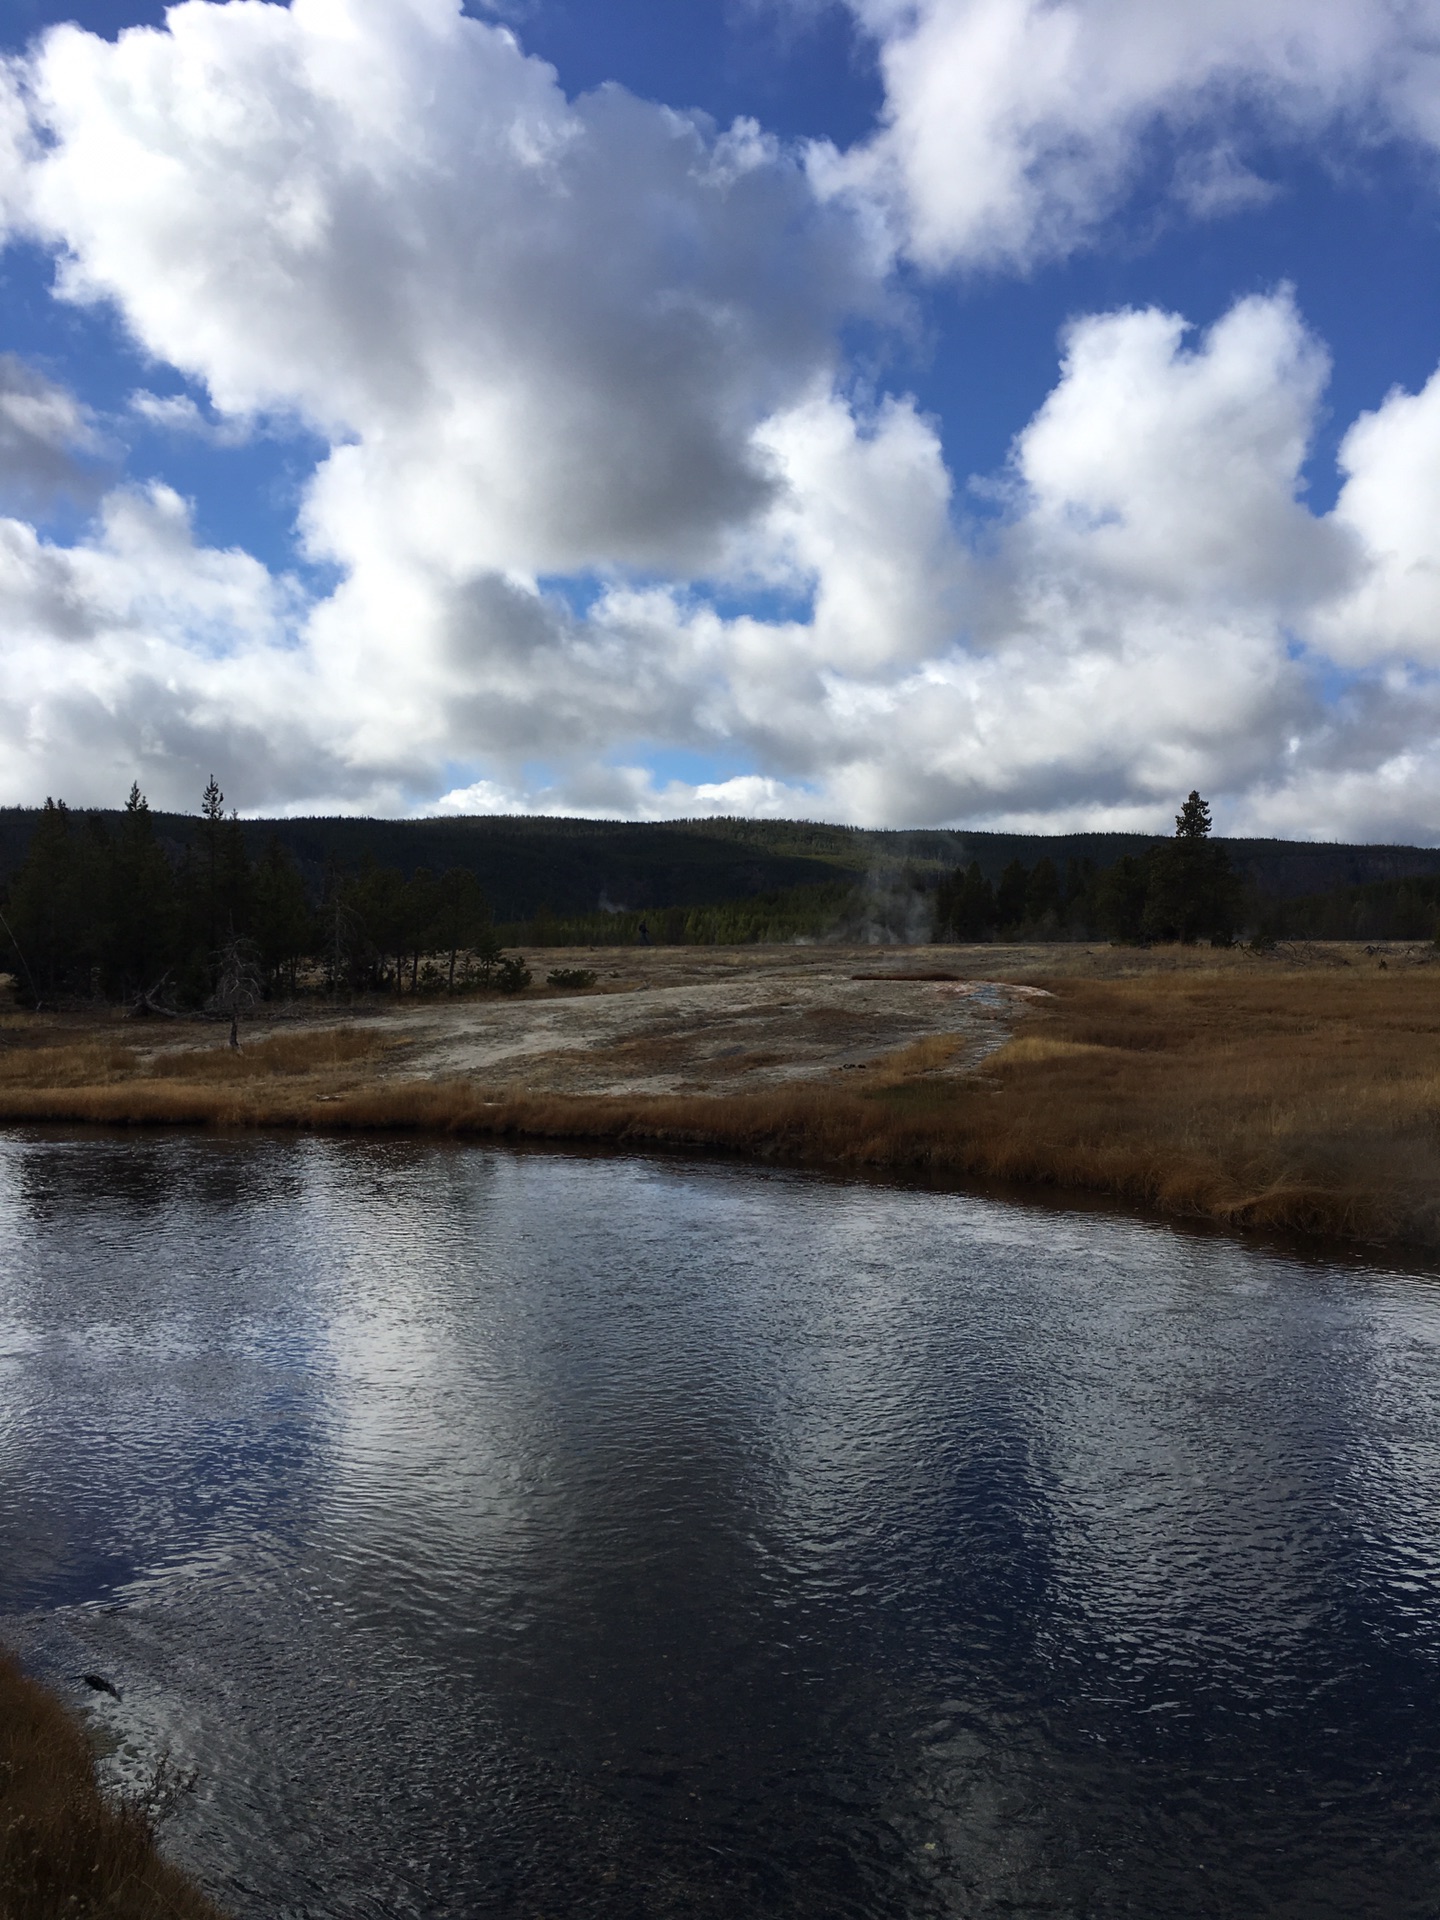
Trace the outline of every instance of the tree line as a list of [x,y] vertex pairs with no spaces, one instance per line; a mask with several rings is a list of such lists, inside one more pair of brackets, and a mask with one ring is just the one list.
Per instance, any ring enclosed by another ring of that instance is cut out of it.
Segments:
[[1440,877],[1411,876],[1351,885],[1338,885],[1321,892],[1263,904],[1257,916],[1257,930],[1262,940],[1298,939],[1361,941],[1406,940],[1440,941]]
[[[250,1000],[302,993],[450,993],[480,989],[521,990],[531,976],[512,946],[721,944],[798,939],[1071,940],[1231,942],[1242,923],[1260,938],[1434,938],[1440,929],[1440,879],[1384,881],[1286,901],[1248,898],[1224,848],[1212,839],[1209,806],[1193,791],[1179,811],[1174,837],[1101,867],[1089,859],[1011,861],[993,882],[976,863],[937,874],[908,866],[857,888],[848,876],[692,907],[667,906],[560,918],[543,911],[527,923],[496,928],[476,875],[464,867],[402,869],[367,858],[357,871],[302,869],[277,836],[251,843],[213,778],[203,794],[195,831],[184,845],[163,838],[137,784],[119,815],[88,814],[47,799],[23,861],[0,899],[0,961],[30,1004],[102,998],[160,1010],[207,1007],[233,1014]],[[563,969],[554,984],[576,984]]]
[[668,906],[639,909],[616,908],[603,912],[562,915],[543,909],[529,920],[503,925],[497,930],[505,943],[547,947],[626,947],[640,945],[731,945],[820,939],[834,930],[853,894],[853,884],[847,879],[766,890],[741,898],[696,906]]
[[212,777],[201,800],[200,832],[177,859],[161,843],[145,796],[134,786],[116,827],[47,798],[25,860],[7,888],[0,933],[0,962],[15,976],[20,995],[33,1003],[97,997],[154,1007],[200,1007],[220,999],[269,998],[308,987],[328,991],[452,991],[479,986],[515,990],[529,982],[523,960],[504,955],[478,882],[467,869],[401,871],[371,864],[349,875],[329,872],[315,893],[276,837],[252,860],[238,819]]
[[993,939],[1052,939],[1102,937],[1123,942],[1208,941],[1226,946],[1233,940],[1243,908],[1243,889],[1223,847],[1213,842],[1209,805],[1193,790],[1176,817],[1176,834],[1138,856],[1126,855],[1104,869],[1089,860],[1068,861],[1063,874],[1048,856],[1029,867],[1013,859],[993,886],[976,863],[954,873],[938,888],[935,909],[936,938],[963,942]]

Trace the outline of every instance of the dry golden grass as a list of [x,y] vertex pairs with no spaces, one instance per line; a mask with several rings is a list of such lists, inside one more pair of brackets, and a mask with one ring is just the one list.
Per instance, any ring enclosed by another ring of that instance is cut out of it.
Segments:
[[[84,1082],[78,1058],[20,1079],[0,1075],[0,1119],[427,1130],[638,1145],[711,1146],[765,1157],[932,1172],[1102,1192],[1160,1209],[1229,1223],[1440,1244],[1440,968],[1323,965],[1290,971],[1220,955],[1212,967],[1159,954],[1152,970],[1119,977],[1049,976],[1053,997],[1029,1003],[1018,1034],[975,1073],[957,1072],[958,1036],[930,1036],[865,1072],[764,1090],[656,1095],[545,1095],[462,1080],[388,1081],[364,1070],[383,1041],[346,1029],[276,1038],[232,1063],[219,1048],[183,1072],[126,1070],[98,1047],[94,1079]],[[637,1044],[636,1063],[667,1051],[658,1036]]]
[[65,1088],[101,1084],[134,1074],[140,1067],[136,1048],[119,1042],[84,1041],[65,1045],[29,1045],[14,1051],[0,1051],[0,1089],[15,1087]]
[[395,1042],[380,1033],[346,1026],[286,1032],[245,1044],[239,1051],[230,1049],[221,1028],[219,1040],[212,1047],[170,1047],[151,1056],[148,1069],[156,1078],[234,1082],[268,1080],[329,1072],[371,1061]]
[[0,1655],[0,1912],[6,1920],[54,1920],[65,1914],[109,1920],[220,1920],[219,1912],[184,1874],[164,1860],[156,1850],[152,1820],[139,1804],[110,1801],[98,1790],[92,1753],[82,1727],[51,1694],[25,1675],[14,1660]]
[[896,1087],[920,1077],[946,1071],[966,1044],[962,1036],[953,1034],[938,1034],[926,1036],[891,1054],[867,1075],[867,1089]]
[[23,1035],[26,1044],[0,1050],[0,1113],[26,1118],[28,1095],[43,1097],[56,1091],[144,1090],[151,1095],[160,1086],[211,1090],[310,1078],[333,1078],[337,1073],[369,1063],[396,1043],[390,1036],[351,1027],[309,1028],[263,1037],[232,1051],[222,1026],[208,1045],[189,1039],[157,1043],[152,1029],[142,1037],[61,1039],[48,1043],[45,1029]]
[[1233,1221],[1430,1242],[1440,1239],[1440,969],[1385,972],[1360,967],[1296,973],[1169,973],[1127,980],[1056,983],[1057,996],[986,1067],[999,1129],[990,1151],[997,1171],[1119,1193],[1172,1210]]

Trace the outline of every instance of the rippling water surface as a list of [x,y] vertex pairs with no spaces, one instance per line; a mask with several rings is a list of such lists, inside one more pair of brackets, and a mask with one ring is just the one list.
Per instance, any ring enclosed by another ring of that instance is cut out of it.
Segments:
[[90,1697],[120,1778],[139,1778],[164,1748],[199,1774],[168,1835],[236,1915],[817,1916],[1431,1916],[1440,1907],[1440,1289],[1430,1277],[1293,1258],[1127,1220],[724,1167],[540,1156],[442,1144],[32,1138],[0,1140],[0,1634],[78,1701],[82,1669],[108,1674],[123,1698]]

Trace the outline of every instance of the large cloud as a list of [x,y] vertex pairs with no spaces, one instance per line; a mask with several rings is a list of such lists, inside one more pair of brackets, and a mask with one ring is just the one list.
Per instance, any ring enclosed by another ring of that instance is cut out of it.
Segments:
[[844,156],[822,150],[815,157],[820,178],[890,203],[899,240],[928,267],[1019,265],[1067,251],[1093,234],[1161,143],[1173,152],[1170,191],[1195,214],[1222,212],[1266,194],[1266,185],[1246,165],[1244,128],[1258,120],[1269,134],[1313,133],[1341,122],[1361,138],[1394,133],[1440,144],[1440,79],[1436,51],[1440,7],[1431,0],[977,0],[848,0],[854,14],[877,41],[886,92],[885,124],[873,140]]
[[1191,350],[1182,317],[1152,309],[1087,318],[1070,327],[1061,381],[1015,446],[1027,533],[1050,567],[1072,552],[1077,566],[1121,590],[1163,598],[1208,613],[1215,604],[1302,606],[1334,591],[1348,557],[1333,530],[1321,526],[1298,499],[1314,418],[1328,373],[1327,357],[1306,333],[1288,295],[1243,299]]
[[190,805],[212,766],[235,778],[236,790],[271,790],[310,761],[315,792],[345,771],[330,746],[311,662],[293,643],[299,596],[248,555],[196,546],[184,502],[159,485],[109,494],[90,538],[69,547],[50,544],[22,521],[0,518],[0,751],[9,788],[18,800],[56,792],[84,801],[114,803],[135,776],[165,801]]
[[[1440,386],[1392,396],[1345,439],[1339,507],[1312,513],[1302,483],[1328,365],[1287,292],[1245,300],[1199,337],[1177,315],[1143,308],[1080,318],[1067,331],[1055,388],[977,501],[947,473],[936,426],[904,397],[856,398],[836,343],[845,316],[886,302],[885,253],[845,196],[825,198],[796,156],[745,125],[724,134],[610,88],[572,102],[505,31],[462,17],[452,0],[316,0],[209,7],[190,0],[163,31],[50,34],[21,76],[36,132],[14,134],[9,204],[59,257],[64,298],[108,302],[149,354],[188,375],[216,411],[138,395],[136,413],[226,442],[293,417],[329,441],[299,515],[308,553],[338,563],[338,585],[319,594],[195,538],[184,503],[162,485],[112,489],[85,538],[61,546],[19,520],[0,521],[0,752],[5,798],[115,799],[136,771],[157,800],[188,804],[210,768],[249,806],[534,805],[627,813],[812,811],[860,821],[1161,825],[1192,783],[1220,798],[1227,824],[1335,831],[1440,831],[1435,583],[1428,535],[1440,497]],[[1005,247],[1033,249],[1055,206],[1087,219],[1168,74],[1231,71],[1193,55],[1196,14],[992,5],[881,12],[868,16],[898,49],[933,28],[1055,35],[1060,73],[1098,21],[1112,37],[1131,19],[1134,110],[1114,108],[1113,166],[1073,135],[1078,200],[1053,199],[1053,141],[1014,174],[1019,108],[984,134],[997,177],[1028,181]],[[1285,74],[1291,102],[1340,100],[1344,48],[1377,99],[1391,16],[1336,8],[1322,27],[1266,6],[1212,12],[1212,37]],[[0,462],[39,475],[95,430],[79,402],[29,367],[0,366]],[[745,769],[696,783],[648,776],[657,743]],[[1424,104],[1414,65],[1384,82],[1392,116]]]
[[1328,610],[1318,625],[1317,636],[1331,656],[1350,665],[1406,658],[1433,668],[1440,667],[1440,426],[1440,377],[1437,373],[1417,395],[1393,391],[1377,411],[1362,416],[1347,433],[1339,453],[1345,478],[1335,516],[1362,544],[1368,560],[1352,592]]
[[[791,485],[771,524],[813,586],[812,616],[788,627],[690,609],[674,596],[612,597],[603,617],[672,622],[688,644],[727,666],[718,724],[759,748],[767,764],[810,779],[832,811],[858,820],[966,818],[1032,826],[1055,820],[1153,821],[1166,796],[1195,782],[1240,794],[1289,760],[1326,722],[1309,675],[1293,644],[1294,626],[1351,589],[1362,562],[1349,529],[1311,515],[1300,502],[1301,471],[1323,383],[1326,361],[1284,294],[1244,301],[1197,342],[1177,316],[1148,310],[1093,317],[1072,328],[1059,384],[1015,445],[1000,522],[978,530],[970,551],[940,532],[944,478],[933,431],[907,409],[887,408],[865,434],[836,402],[797,411],[768,431]],[[882,557],[895,576],[866,597]]]
[[312,489],[306,524],[315,549],[350,564],[382,542],[446,570],[557,571],[622,563],[665,568],[703,564],[726,529],[763,508],[774,482],[751,437],[757,423],[834,362],[836,321],[875,293],[858,228],[848,215],[817,205],[798,163],[746,124],[724,135],[611,87],[569,104],[548,67],[524,55],[509,32],[460,16],[458,0],[294,0],[292,7],[190,3],[172,8],[166,32],[129,32],[113,45],[71,28],[52,32],[32,66],[31,96],[52,143],[30,173],[31,224],[64,252],[62,289],[73,300],[111,300],[146,349],[204,383],[221,412],[293,411],[339,444]]
[[[1429,745],[1440,700],[1394,640],[1407,601],[1387,586],[1395,560],[1368,544],[1353,500],[1321,519],[1303,507],[1301,470],[1323,386],[1324,357],[1285,295],[1245,301],[1198,339],[1173,314],[1129,310],[1075,324],[1055,390],[1016,442],[995,518],[959,533],[934,427],[909,405],[887,401],[865,415],[819,387],[764,423],[755,439],[776,481],[770,506],[729,537],[734,581],[784,597],[789,612],[727,614],[694,586],[614,580],[583,613],[535,583],[484,570],[462,579],[416,564],[406,546],[371,554],[329,595],[313,603],[245,555],[196,545],[182,503],[164,488],[111,494],[94,537],[70,549],[47,544],[14,520],[0,527],[0,620],[10,637],[0,678],[0,738],[21,793],[64,786],[78,799],[112,798],[137,764],[159,798],[185,803],[211,764],[251,803],[399,807],[441,792],[448,767],[487,768],[451,791],[450,805],[571,807],[622,813],[807,810],[862,821],[962,819],[1015,825],[1152,824],[1191,782],[1228,798],[1231,823],[1342,832],[1424,828],[1436,815],[1440,768]],[[652,783],[626,749],[649,740],[743,754],[758,770],[730,781]],[[1314,636],[1341,621],[1376,670],[1327,706],[1314,679]],[[1405,485],[1407,469],[1371,431],[1369,483]],[[1380,418],[1409,419],[1400,395]],[[1363,624],[1367,594],[1385,618]]]

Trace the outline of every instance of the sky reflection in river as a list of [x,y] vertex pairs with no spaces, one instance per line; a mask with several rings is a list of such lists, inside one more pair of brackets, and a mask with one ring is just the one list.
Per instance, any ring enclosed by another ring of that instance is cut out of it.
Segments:
[[98,1666],[125,1696],[93,1707],[124,1742],[111,1766],[133,1776],[167,1743],[201,1778],[171,1837],[237,1914],[1433,1915],[1440,1900],[1440,1290],[1430,1278],[1295,1258],[1126,1220],[737,1168],[519,1154],[437,1143],[32,1138],[0,1143],[0,1630],[61,1685]]

